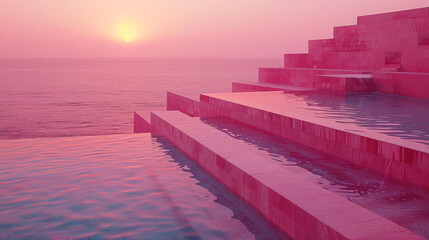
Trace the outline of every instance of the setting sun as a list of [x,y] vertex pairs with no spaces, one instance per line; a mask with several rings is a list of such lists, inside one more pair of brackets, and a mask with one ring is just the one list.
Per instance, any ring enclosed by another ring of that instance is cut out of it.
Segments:
[[128,43],[132,41],[135,41],[137,37],[137,27],[135,24],[129,23],[122,23],[118,25],[117,30],[117,36],[119,39],[120,40],[125,42]]

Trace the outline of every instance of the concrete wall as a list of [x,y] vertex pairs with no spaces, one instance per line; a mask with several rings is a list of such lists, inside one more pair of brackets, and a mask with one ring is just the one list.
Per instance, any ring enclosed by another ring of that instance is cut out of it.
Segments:
[[373,79],[376,91],[384,93],[401,95],[411,97],[421,98],[425,99],[429,99],[429,74],[420,73],[420,74],[409,73],[395,72],[373,72]]
[[308,62],[308,54],[306,53],[302,53],[304,54],[285,54],[284,57],[284,67],[301,68],[305,68],[309,67]]
[[357,74],[368,73],[368,71],[356,70],[327,69],[300,68],[259,68],[259,82],[273,83],[278,84],[290,85],[297,86],[313,88],[317,89],[322,83],[326,79],[322,79],[318,76],[323,75],[334,75],[353,74]]

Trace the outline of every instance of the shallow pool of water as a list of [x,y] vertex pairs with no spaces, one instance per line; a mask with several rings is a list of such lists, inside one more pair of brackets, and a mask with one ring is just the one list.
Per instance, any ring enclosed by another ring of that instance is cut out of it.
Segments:
[[161,137],[153,137],[149,134],[125,134],[87,137],[0,140],[0,239],[280,239],[287,238],[273,227],[252,208],[216,181]]
[[376,93],[349,93],[344,96],[324,93],[307,93],[284,94],[284,98],[285,102],[296,105],[301,110],[311,112],[315,117],[323,119],[330,119],[338,123],[353,125],[377,131],[379,133],[415,141],[424,144],[429,145],[429,101],[424,99],[419,99]]

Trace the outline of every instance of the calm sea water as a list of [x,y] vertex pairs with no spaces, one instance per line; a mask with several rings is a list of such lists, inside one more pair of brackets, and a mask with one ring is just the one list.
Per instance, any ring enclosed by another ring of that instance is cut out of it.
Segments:
[[165,139],[160,137],[153,137],[149,134],[118,134],[114,135],[56,138],[0,140],[0,239],[173,239],[287,239],[255,210],[224,187]]
[[95,135],[126,133],[132,133],[133,111],[142,109],[155,110],[165,109],[166,97],[166,90],[176,90],[194,93],[231,91],[231,81],[257,81],[258,67],[281,67],[282,59],[127,59],[45,59],[7,60],[0,60],[0,138],[26,138]]

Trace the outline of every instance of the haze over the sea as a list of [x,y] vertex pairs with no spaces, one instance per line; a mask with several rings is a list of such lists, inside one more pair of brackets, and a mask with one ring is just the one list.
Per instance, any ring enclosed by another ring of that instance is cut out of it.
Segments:
[[356,16],[414,8],[424,7],[428,5],[428,0],[364,0],[356,1],[334,0],[270,0],[266,1],[256,0],[160,0],[156,1],[138,0],[109,1],[105,0],[79,0],[69,1],[47,0],[39,1],[31,0],[0,0],[0,58],[44,58],[120,57],[278,57],[287,52],[307,52],[307,39],[332,38],[332,26],[356,24]]

